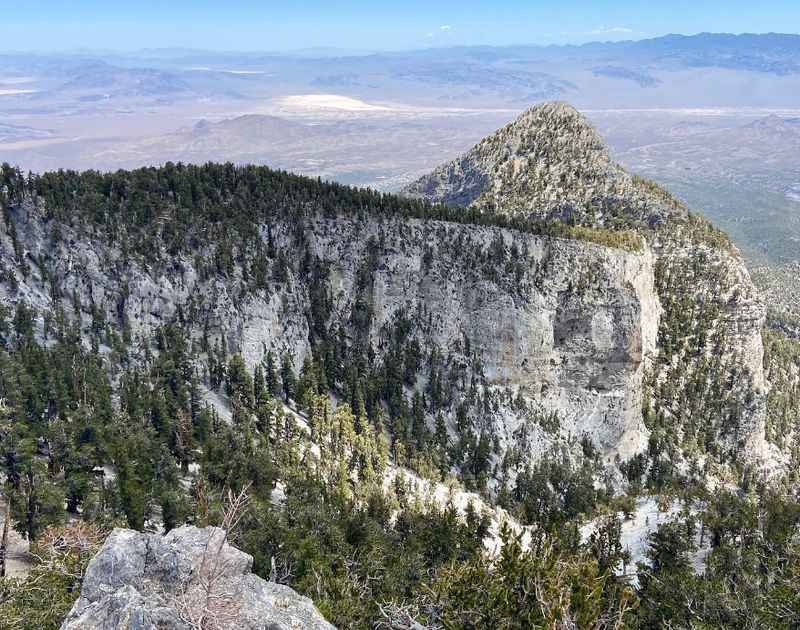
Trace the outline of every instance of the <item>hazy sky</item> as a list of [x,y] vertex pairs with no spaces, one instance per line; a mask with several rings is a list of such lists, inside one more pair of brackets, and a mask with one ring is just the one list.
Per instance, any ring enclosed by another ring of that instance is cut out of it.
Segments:
[[800,0],[551,0],[406,0],[402,2],[379,0],[303,0],[291,1],[251,0],[138,0],[125,2],[117,0],[0,0],[0,50],[47,50],[85,48],[134,49],[153,47],[185,47],[226,50],[292,50],[313,47],[333,47],[351,49],[402,49],[461,44],[520,44],[580,43],[597,40],[639,39],[668,33],[727,32],[800,32]]

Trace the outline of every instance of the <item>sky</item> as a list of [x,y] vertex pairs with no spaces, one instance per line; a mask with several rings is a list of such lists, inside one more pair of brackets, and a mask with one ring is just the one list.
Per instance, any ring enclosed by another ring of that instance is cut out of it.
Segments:
[[642,39],[670,33],[692,34],[700,32],[800,32],[800,0],[542,0],[346,0],[159,0],[27,0],[11,2],[0,0],[0,50],[41,51],[84,49],[137,50],[145,48],[182,47],[210,50],[283,51],[325,47],[353,50],[396,50],[461,45],[567,44],[628,39]]

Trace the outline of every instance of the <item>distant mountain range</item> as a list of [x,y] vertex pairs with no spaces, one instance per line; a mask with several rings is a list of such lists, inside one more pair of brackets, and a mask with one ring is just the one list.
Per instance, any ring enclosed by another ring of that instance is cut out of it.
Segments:
[[[638,41],[598,42],[577,46],[467,46],[395,52],[365,53],[350,50],[316,49],[283,53],[247,53],[160,49],[126,53],[80,51],[62,54],[0,54],[0,81],[6,76],[32,76],[41,83],[39,92],[64,94],[80,103],[90,101],[101,83],[103,98],[173,98],[177,95],[248,97],[263,93],[332,90],[362,97],[482,106],[502,104],[517,108],[532,102],[564,97],[582,106],[657,106],[692,105],[759,106],[794,102],[800,70],[800,34],[720,34],[704,33],[690,36],[672,35]],[[760,83],[742,90],[742,80],[716,75],[720,71],[744,72],[759,78]],[[78,94],[83,87],[90,94]]]
[[619,56],[626,60],[649,61],[668,66],[744,68],[781,74],[800,71],[800,34],[783,33],[739,34],[705,32],[693,35],[671,34],[648,39],[607,42],[599,41],[578,45],[539,45],[489,46],[485,45],[444,47],[403,51],[385,51],[321,47],[282,51],[221,51],[185,48],[159,48],[128,52],[117,52],[110,50],[95,50],[88,48],[57,53],[42,53],[0,52],[0,56],[37,57],[61,56],[74,58],[129,58],[158,60],[197,61],[246,59],[259,60],[280,58],[325,59],[367,57],[384,57],[425,56],[443,54],[467,55],[485,61],[529,55],[589,57],[601,54]]
[[[683,68],[711,67],[749,70],[783,75],[800,72],[800,34],[749,34],[703,33],[690,36],[673,34],[645,40],[614,42],[595,42],[582,45],[547,46],[461,47],[445,50],[485,61],[497,61],[514,58],[574,60],[578,61],[596,58],[604,58],[607,64],[619,64],[626,66],[645,63],[653,68],[672,70]],[[415,53],[423,55],[441,53],[441,48]]]

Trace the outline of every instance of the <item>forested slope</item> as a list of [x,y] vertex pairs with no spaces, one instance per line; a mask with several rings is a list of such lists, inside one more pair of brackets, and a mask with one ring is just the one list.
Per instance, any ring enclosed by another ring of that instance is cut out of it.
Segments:
[[[711,627],[793,626],[798,609],[789,587],[798,567],[793,535],[800,515],[792,496],[763,484],[757,465],[765,456],[765,416],[776,426],[760,360],[762,311],[734,249],[704,221],[682,213],[651,224],[637,215],[613,225],[436,205],[301,178],[260,167],[171,165],[111,174],[59,172],[27,177],[5,165],[2,170],[0,369],[2,472],[15,527],[41,545],[32,583],[3,584],[0,611],[18,627],[52,627],[74,600],[77,568],[86,564],[86,552],[54,547],[51,527],[79,519],[104,531],[117,524],[139,529],[219,522],[225,489],[247,487],[251,501],[234,538],[255,560],[254,570],[310,596],[330,621],[343,628],[421,622],[432,627],[551,627],[570,618],[580,627],[687,625],[701,620]],[[422,497],[398,474],[387,488],[386,471],[399,465],[424,477],[473,488],[529,526],[526,551],[507,529],[499,561],[485,554],[490,515]],[[686,505],[685,518],[654,533],[649,566],[638,567],[638,589],[618,574],[626,555],[618,534],[633,495],[654,493]],[[697,544],[709,550],[706,580],[696,577],[688,558]],[[36,614],[34,583],[45,581],[54,606]],[[580,524],[599,517],[597,534],[581,541]]]

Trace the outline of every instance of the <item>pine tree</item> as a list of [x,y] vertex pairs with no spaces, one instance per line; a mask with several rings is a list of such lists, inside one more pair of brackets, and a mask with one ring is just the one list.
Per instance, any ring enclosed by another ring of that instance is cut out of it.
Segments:
[[424,451],[427,445],[428,439],[428,432],[425,415],[425,407],[423,398],[419,391],[415,391],[412,402],[412,436],[417,449],[420,451]]
[[271,349],[266,356],[264,367],[264,374],[265,384],[268,392],[271,396],[276,397],[280,396],[281,391],[276,369],[275,357]]
[[284,401],[288,403],[290,399],[294,398],[296,387],[296,378],[292,360],[289,354],[285,353],[282,358],[281,371],[281,379]]
[[11,487],[9,495],[12,521],[15,529],[30,541],[35,541],[46,527],[64,522],[66,515],[64,510],[65,498],[64,488],[60,480],[49,477],[46,463],[33,456],[28,456],[17,488]]

